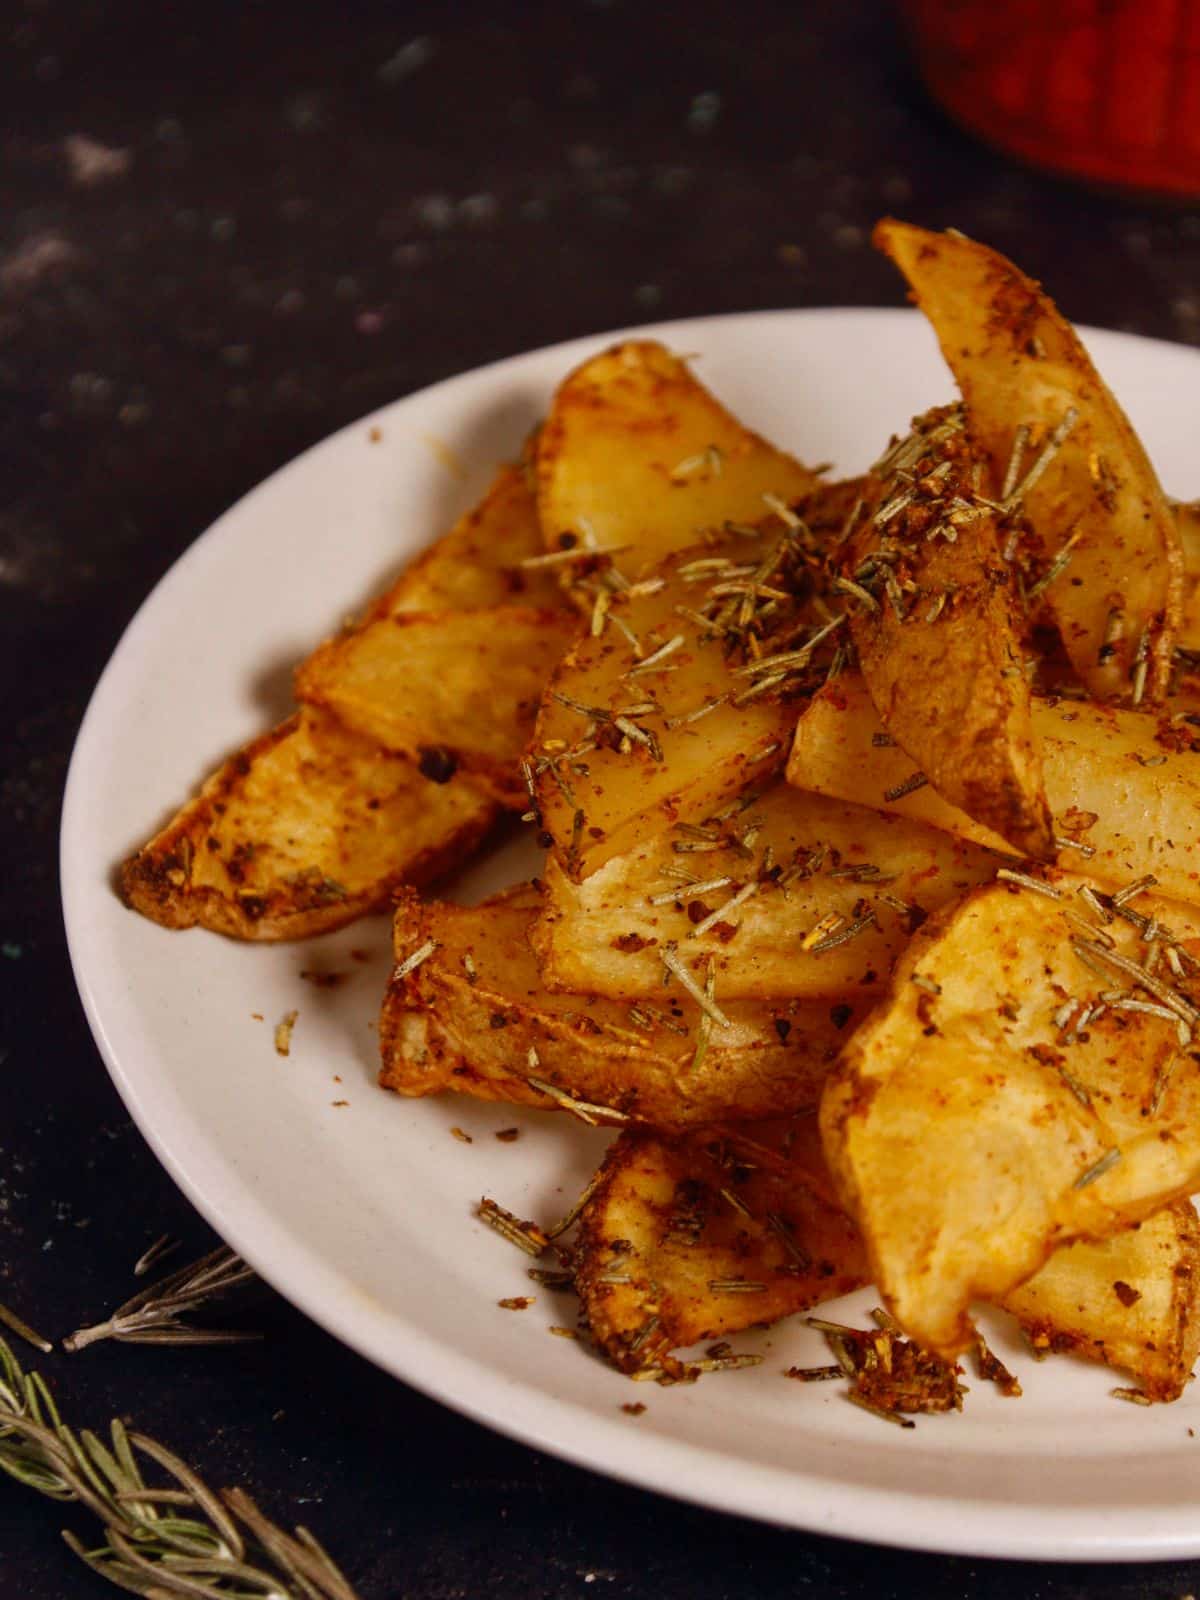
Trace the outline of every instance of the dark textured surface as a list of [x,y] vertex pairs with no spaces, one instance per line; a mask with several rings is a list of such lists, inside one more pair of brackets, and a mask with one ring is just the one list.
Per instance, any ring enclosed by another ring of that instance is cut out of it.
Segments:
[[[199,1251],[210,1237],[158,1168],[112,1092],[76,1004],[59,917],[55,856],[59,800],[72,738],[96,675],[138,602],[189,542],[229,503],[300,449],[369,408],[452,373],[545,342],[642,319],[767,306],[897,303],[897,282],[866,245],[871,220],[886,210],[983,235],[1047,280],[1077,318],[1176,339],[1200,341],[1200,213],[1085,192],[1019,171],[961,137],[922,101],[884,4],[517,4],[289,6],[261,3],[149,6],[29,0],[0,16],[4,198],[0,214],[0,818],[0,1070],[0,1295],[57,1336],[124,1297],[131,1258],[162,1229]],[[370,1600],[464,1596],[866,1596],[1181,1596],[1200,1585],[1200,1567],[1035,1568],[884,1553],[727,1520],[589,1477],[461,1421],[348,1354],[279,1301],[257,1309],[270,1343],[231,1350],[149,1351],[109,1345],[43,1363],[79,1421],[130,1413],[220,1482],[243,1481],[277,1515],[311,1522]],[[0,1593],[34,1599],[106,1593],[56,1541],[63,1511],[0,1483]]]

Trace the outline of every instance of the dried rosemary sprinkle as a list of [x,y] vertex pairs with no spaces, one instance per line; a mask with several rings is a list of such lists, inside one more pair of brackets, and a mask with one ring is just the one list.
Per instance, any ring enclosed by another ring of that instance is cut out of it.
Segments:
[[763,1355],[747,1352],[702,1358],[688,1363],[685,1369],[688,1374],[702,1374],[745,1369],[761,1365],[764,1359]]
[[673,654],[685,644],[684,634],[676,634],[657,649],[637,662],[621,676],[625,678],[635,677],[641,674],[658,669]]
[[1090,886],[1082,885],[1077,891],[1079,895],[1098,918],[1105,924],[1111,924],[1113,920],[1112,913]]
[[544,1231],[548,1239],[552,1240],[562,1235],[577,1221],[583,1210],[599,1188],[602,1180],[602,1174],[597,1172],[589,1182],[574,1203],[559,1221]]
[[77,1330],[62,1341],[64,1350],[74,1353],[93,1343],[109,1338],[126,1343],[190,1345],[221,1344],[252,1341],[261,1336],[253,1332],[210,1329],[187,1323],[180,1318],[255,1277],[253,1270],[228,1246],[222,1246],[198,1260],[138,1292],[102,1322]]
[[847,919],[839,912],[828,912],[802,938],[800,945],[802,951],[810,952],[827,937],[835,932],[845,924]]
[[1158,880],[1153,874],[1147,874],[1129,884],[1111,896],[1111,901],[1114,908],[1122,907],[1138,895],[1148,889],[1157,886]]
[[1086,1188],[1109,1172],[1122,1158],[1122,1151],[1117,1147],[1112,1147],[1081,1175],[1074,1182],[1072,1187],[1077,1190]]
[[1007,502],[1012,498],[1019,479],[1025,453],[1030,437],[1030,426],[1026,423],[1020,423],[1014,431],[1013,442],[1000,494],[1000,502]]
[[686,884],[674,889],[648,896],[647,903],[655,907],[673,903],[677,901],[687,901],[729,886],[734,881],[728,874],[717,878]]
[[689,940],[701,938],[745,904],[759,889],[758,882],[751,882],[746,884],[719,907],[713,911],[693,928],[688,936]]
[[1132,1387],[1119,1386],[1109,1391],[1112,1397],[1131,1403],[1143,1406],[1148,1406],[1153,1404],[1152,1398],[1142,1390]]
[[1065,897],[1062,891],[1042,880],[1025,873],[1007,868],[999,868],[996,873],[997,880],[1007,882],[1056,901],[1062,901]]
[[875,924],[876,918],[872,909],[845,927],[829,934],[815,943],[806,946],[809,953],[819,955],[847,943],[860,936],[869,927]]
[[1052,432],[1028,471],[1016,487],[1003,497],[1003,503],[1006,510],[1011,509],[1034,488],[1060,451],[1062,445],[1073,430],[1079,419],[1079,413],[1076,407],[1070,406]]
[[476,1213],[479,1219],[528,1255],[537,1257],[549,1246],[550,1240],[542,1229],[532,1221],[522,1220],[492,1199],[485,1196],[480,1200]]
[[[630,1120],[626,1114],[614,1108],[585,1101],[575,1096],[542,1078],[527,1074],[525,1080],[531,1087],[556,1102],[559,1107],[591,1126],[596,1126],[603,1122],[622,1124]],[[529,1054],[530,1065],[536,1068],[539,1064],[535,1049],[531,1047]]]
[[902,782],[886,791],[883,797],[886,802],[893,802],[906,797],[927,785],[929,780],[924,773],[918,771]]
[[660,957],[668,975],[674,976],[706,1015],[719,1026],[726,1028],[731,1026],[730,1021],[711,996],[702,989],[679,956],[676,943],[670,942],[661,949]]
[[1086,842],[1065,836],[1056,835],[1052,841],[1058,850],[1076,850],[1086,859],[1090,859],[1096,855],[1096,848]]
[[1040,579],[1030,586],[1026,592],[1027,603],[1037,598],[1063,574],[1073,559],[1074,547],[1082,535],[1081,530],[1077,530],[1066,542],[1054,558]]
[[903,1415],[899,1412],[876,1405],[852,1387],[845,1396],[849,1401],[870,1414],[905,1429],[914,1429],[916,1425],[912,1419]]
[[742,1278],[708,1279],[708,1288],[712,1293],[731,1294],[754,1294],[766,1292],[767,1286],[764,1282],[749,1280]]
[[406,977],[433,955],[438,947],[435,940],[429,939],[396,966],[393,976],[397,979],[402,979]]
[[729,1187],[722,1187],[718,1191],[721,1197],[739,1214],[748,1219],[753,1219],[753,1214],[743,1201]]
[[518,564],[520,568],[528,570],[572,564],[583,561],[588,562],[626,552],[632,547],[628,545],[601,548],[588,544],[574,548],[523,558]]
[[531,1280],[548,1289],[555,1291],[570,1290],[574,1285],[574,1279],[571,1272],[563,1269],[527,1268],[527,1274]]
[[1176,1014],[1192,1025],[1200,1021],[1200,1012],[1187,1000],[1130,959],[1095,942],[1073,939],[1070,947],[1082,961],[1093,970],[1111,968],[1121,972],[1159,999]]

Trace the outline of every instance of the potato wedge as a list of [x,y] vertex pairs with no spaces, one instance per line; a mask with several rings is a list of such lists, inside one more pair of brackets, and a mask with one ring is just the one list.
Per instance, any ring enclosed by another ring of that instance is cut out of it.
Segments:
[[1183,1200],[1161,1209],[1139,1224],[1098,1243],[1080,1241],[1056,1251],[1038,1274],[1004,1296],[1003,1307],[1016,1317],[1035,1350],[1076,1354],[1134,1376],[1144,1394],[1155,1401],[1169,1401],[1179,1397],[1200,1353],[1200,1220],[1191,1201]]
[[[612,1145],[584,1211],[571,1256],[586,1321],[602,1350],[622,1371],[687,1375],[696,1365],[679,1361],[672,1353],[707,1338],[719,1338],[820,1305],[870,1281],[862,1235],[839,1208],[808,1118],[694,1132],[672,1139],[644,1130],[623,1132]],[[1036,1352],[1074,1354],[1127,1374],[1154,1401],[1177,1399],[1200,1353],[1200,1319],[1197,1315],[1200,1222],[1190,1201],[1178,1201],[1101,1243],[1081,1240],[1057,1249],[1037,1273],[999,1302],[1018,1321]],[[761,1292],[713,1288],[740,1281],[763,1284]]]
[[507,606],[481,610],[402,614],[378,620],[325,643],[297,670],[296,687],[300,700],[326,708],[355,731],[417,761],[425,774],[440,783],[458,769],[507,806],[521,806],[527,798],[519,763],[545,682],[578,631],[578,621],[571,612]]
[[1120,920],[1091,932],[1082,929],[1065,888],[1008,883],[975,890],[919,929],[896,966],[887,999],[847,1043],[824,1093],[820,1118],[825,1151],[844,1202],[864,1232],[877,1286],[905,1331],[925,1347],[948,1357],[971,1343],[970,1300],[999,1298],[1033,1275],[1057,1245],[1075,1237],[1103,1238],[1192,1190],[1200,1176],[1200,1051],[1192,1051],[1192,1024],[1200,1015],[1167,967],[1164,980],[1143,971],[1138,933]]
[[[657,833],[575,885],[551,855],[543,879],[543,911],[531,934],[547,988],[627,998],[652,998],[662,990],[662,948],[670,942],[699,983],[711,969],[718,994],[727,999],[837,999],[851,992],[870,993],[871,985],[884,979],[911,932],[930,912],[966,890],[992,878],[1001,858],[932,827],[802,791],[775,780],[746,809],[710,829],[711,845],[688,829]],[[700,854],[676,848],[704,843]]]
[[384,751],[315,708],[305,708],[278,727],[254,739],[213,774],[196,797],[120,868],[119,889],[127,905],[166,927],[176,929],[197,925],[244,940],[273,940],[309,937],[386,906],[400,883],[426,884],[454,865],[480,842],[498,815],[495,804],[461,782],[432,786],[409,761]]
[[1008,840],[1023,855],[1045,860],[1054,856],[1053,832],[1031,720],[1029,683],[1023,668],[1024,611],[1018,604],[1013,566],[1002,559],[999,514],[976,492],[986,460],[967,435],[962,406],[940,408],[914,420],[912,433],[889,450],[851,527],[841,558],[843,580],[853,586],[848,604],[849,626],[864,681],[885,727],[943,797]]
[[[1064,867],[1079,868],[1085,862],[1088,873],[1115,887],[1152,873],[1159,893],[1177,901],[1200,904],[1200,767],[1178,729],[1151,714],[1075,701],[1034,698],[1032,708],[1033,732],[1041,745],[1047,793],[1058,839],[1075,841],[1077,848],[1062,847],[1059,859]],[[798,721],[787,769],[788,780],[799,787],[836,798],[861,801],[1001,851],[1011,849],[1002,838],[953,806],[922,780],[910,756],[889,741],[861,678],[849,671],[813,697]]]
[[[420,903],[414,894],[399,899],[395,927],[398,968],[385,998],[380,1029],[384,1086],[416,1097],[449,1089],[546,1107],[557,1105],[590,1120],[619,1124],[632,1120],[672,1129],[719,1118],[740,1119],[813,1106],[838,1045],[857,1014],[849,1004],[832,1018],[828,1004],[732,1004],[725,1010],[729,1026],[701,1025],[701,1012],[677,985],[661,990],[655,1006],[634,1007],[613,1001],[550,993],[544,989],[527,937],[538,910],[538,892],[528,887],[507,892],[475,908]],[[405,961],[431,943],[435,949],[405,975]]]
[[[916,303],[930,320],[969,409],[972,429],[992,461],[994,492],[1019,498],[1049,561],[1071,544],[1069,578],[1051,582],[1044,594],[1080,678],[1098,700],[1128,695],[1154,703],[1165,696],[1180,613],[1182,562],[1174,520],[1145,451],[1121,408],[1097,372],[1075,331],[1040,288],[997,252],[953,232],[940,234],[885,218],[875,229],[874,241],[908,279]],[[1007,484],[1017,428],[1031,429],[1030,448],[1015,485]],[[1076,421],[1037,477],[1034,462],[1074,412]]]
[[757,521],[764,513],[764,493],[791,503],[816,483],[813,473],[745,428],[696,380],[686,363],[654,341],[628,341],[597,355],[571,373],[559,387],[536,445],[537,502],[546,547],[553,551],[591,545],[624,551],[620,565],[635,574],[670,553],[694,544],[703,530],[720,528],[728,521]]
[[[772,1321],[850,1292],[868,1280],[866,1255],[857,1229],[787,1142],[793,1133],[812,1143],[812,1118],[796,1123],[751,1124],[752,1149],[741,1147],[736,1128],[728,1138],[709,1128],[672,1141],[653,1132],[625,1132],[613,1143],[599,1175],[599,1186],[584,1207],[573,1253],[575,1280],[589,1330],[609,1359],[624,1373],[686,1375],[689,1369],[672,1351]],[[779,1157],[778,1164],[764,1162],[764,1150]]]
[[502,465],[485,498],[411,563],[367,611],[364,623],[406,612],[439,612],[516,605],[555,610],[565,603],[556,572],[536,564],[543,549],[536,503],[525,464]]
[[698,822],[779,768],[796,716],[792,696],[802,690],[791,664],[778,672],[741,659],[743,641],[766,633],[759,647],[766,663],[777,653],[771,639],[790,640],[804,617],[802,603],[792,599],[790,567],[799,555],[790,528],[771,518],[756,533],[728,535],[667,558],[648,582],[614,597],[599,626],[564,658],[551,679],[540,709],[530,754],[537,806],[564,870],[576,882],[670,823]]

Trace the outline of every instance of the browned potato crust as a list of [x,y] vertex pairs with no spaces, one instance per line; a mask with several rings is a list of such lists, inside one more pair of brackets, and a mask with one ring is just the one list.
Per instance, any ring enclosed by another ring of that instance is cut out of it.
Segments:
[[[586,1322],[602,1350],[624,1372],[688,1373],[671,1352],[710,1338],[720,1338],[823,1304],[869,1281],[870,1270],[861,1236],[839,1207],[809,1118],[664,1136],[648,1130],[626,1131],[612,1144],[583,1213],[571,1257]],[[1134,1377],[1146,1397],[1164,1402],[1179,1397],[1200,1351],[1200,1317],[1197,1312],[1200,1222],[1190,1201],[1178,1201],[1102,1242],[1078,1241],[1056,1250],[1037,1273],[998,1302],[1019,1321],[1035,1351],[1082,1356]],[[712,1286],[740,1281],[763,1289],[731,1291]]]
[[[397,903],[395,942],[399,965],[431,943],[436,947],[406,976],[394,977],[385,999],[380,1028],[384,1086],[412,1096],[454,1089],[473,1094],[485,1083],[490,1096],[543,1106],[583,1101],[598,1121],[639,1121],[670,1129],[721,1118],[745,1119],[814,1105],[839,1041],[861,1009],[795,1001],[729,1004],[727,1029],[712,1023],[707,1050],[696,1059],[702,1034],[699,1009],[674,983],[650,1007],[546,991],[527,938],[538,909],[537,892],[524,887],[470,908],[420,901],[408,894]],[[552,1087],[551,1094],[529,1083],[530,1077]]]
[[1043,785],[1041,760],[1031,727],[1029,683],[1023,668],[1023,611],[1018,607],[1013,566],[1002,559],[998,514],[977,493],[985,461],[965,432],[962,408],[948,406],[917,418],[910,436],[889,451],[852,527],[841,561],[844,579],[873,581],[874,595],[864,588],[848,604],[851,633],[864,680],[885,727],[942,796],[1005,838],[1023,855],[1043,859],[1054,856],[1052,825]]
[[382,750],[317,709],[307,707],[276,728],[256,738],[220,767],[168,825],[121,866],[119,887],[128,906],[170,929],[200,926],[241,939],[272,940],[307,937],[340,926],[387,905],[395,888],[403,882],[426,884],[456,864],[481,841],[496,817],[496,805],[459,781],[441,787],[428,783],[410,762]]
[[686,362],[653,341],[629,341],[591,358],[567,377],[559,387],[537,442],[535,455],[538,505],[545,544],[552,551],[591,544],[625,550],[620,564],[633,574],[695,541],[703,529],[718,529],[728,521],[756,521],[764,514],[764,493],[791,502],[816,482],[813,473],[741,425],[693,376]]
[[[753,677],[739,675],[730,630],[709,625],[697,607],[739,610],[750,576],[765,562],[757,592],[766,584],[772,596],[771,629],[785,631],[799,621],[799,605],[779,585],[778,565],[791,559],[782,523],[771,520],[756,531],[728,534],[665,559],[644,587],[615,594],[599,625],[560,662],[544,694],[530,751],[538,809],[564,871],[577,882],[648,835],[674,823],[697,823],[776,771],[784,759],[796,713],[774,693],[756,695]],[[725,593],[727,573],[737,592]]]
[[1038,1274],[1005,1296],[1002,1304],[1017,1318],[1035,1350],[1076,1354],[1132,1375],[1149,1398],[1167,1402],[1180,1396],[1200,1353],[1200,1317],[1196,1294],[1200,1285],[1200,1221],[1190,1200],[1167,1206],[1144,1221],[1101,1242],[1079,1241],[1055,1252]]
[[[1060,865],[1081,867],[1116,888],[1150,873],[1159,893],[1178,901],[1200,904],[1200,771],[1188,726],[1175,724],[1158,715],[1080,701],[1037,697],[1032,704],[1033,729],[1041,746],[1048,797],[1059,841],[1075,841],[1061,848]],[[1007,842],[948,802],[929,785],[922,783],[910,755],[890,744],[860,676],[849,671],[813,698],[799,719],[787,770],[788,781],[806,790],[860,802],[919,821],[1003,852]]]
[[419,762],[436,781],[459,769],[507,806],[522,806],[528,797],[518,768],[544,685],[579,629],[573,612],[505,606],[481,610],[400,614],[375,621],[325,643],[297,670],[298,698],[325,707],[357,732]]
[[[574,885],[551,855],[543,879],[543,911],[531,935],[547,987],[624,998],[653,998],[662,989],[662,948],[671,943],[698,981],[711,969],[718,994],[727,998],[837,998],[882,982],[915,925],[954,896],[993,877],[1000,857],[908,819],[804,792],[776,780],[749,807],[711,829],[715,843],[693,857],[675,850],[689,835],[674,828],[652,836]],[[683,862],[697,882],[690,885],[679,876]]]
[[366,612],[365,623],[404,612],[439,612],[516,605],[552,610],[565,604],[555,571],[528,564],[542,553],[541,530],[527,468],[522,463],[502,466],[483,500],[412,562]]
[[848,1042],[826,1087],[820,1115],[825,1151],[844,1202],[864,1232],[877,1286],[907,1334],[938,1354],[953,1355],[971,1342],[971,1299],[998,1299],[1033,1275],[1057,1245],[1076,1237],[1104,1238],[1190,1192],[1200,1177],[1200,1054],[1192,1054],[1190,979],[1144,975],[1140,934],[1119,918],[1090,932],[1065,879],[1050,895],[1011,882],[980,889],[929,920],[897,964],[886,1000]]
[[605,1354],[621,1371],[680,1373],[672,1351],[772,1321],[851,1291],[868,1281],[867,1260],[857,1230],[832,1197],[817,1161],[804,1161],[798,1148],[815,1142],[811,1117],[797,1122],[750,1125],[748,1143],[739,1139],[739,1130],[704,1129],[674,1140],[652,1132],[624,1132],[611,1148],[599,1175],[599,1187],[584,1208],[574,1250],[575,1280],[589,1329]]
[[1174,520],[1139,438],[1093,365],[1074,329],[1039,287],[1002,255],[955,232],[935,233],[886,218],[877,225],[873,240],[908,279],[914,299],[931,321],[969,409],[972,430],[991,459],[993,492],[1002,492],[1018,426],[1033,430],[1026,470],[1073,407],[1078,417],[1052,461],[1021,497],[1048,562],[1071,543],[1071,559],[1065,575],[1050,583],[1044,594],[1079,676],[1098,699],[1137,694],[1138,658],[1145,654],[1144,694],[1147,701],[1161,700],[1166,691],[1181,602],[1182,562]]

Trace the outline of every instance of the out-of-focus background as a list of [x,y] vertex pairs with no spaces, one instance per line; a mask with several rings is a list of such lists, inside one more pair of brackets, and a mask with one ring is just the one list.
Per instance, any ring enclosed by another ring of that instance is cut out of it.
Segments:
[[[894,8],[880,0],[651,6],[626,0],[300,6],[270,0],[144,5],[108,0],[28,0],[4,8],[0,76],[0,728],[0,1292],[58,1334],[126,1295],[130,1261],[149,1235],[170,1231],[197,1253],[211,1237],[155,1163],[112,1091],[75,1001],[59,916],[55,853],[60,793],[74,733],[103,663],[147,590],[220,511],[298,451],[367,410],[449,375],[544,343],[646,320],[761,307],[900,304],[899,279],[868,245],[872,221],[886,212],[986,238],[1043,280],[1076,320],[1200,343],[1200,206],[1095,189],[1036,173],[974,141],[932,105],[915,75]],[[99,1424],[116,1411],[168,1439],[216,1482],[242,1481],[282,1520],[310,1522],[370,1600],[601,1595],[612,1597],[995,1595],[1183,1597],[1200,1582],[1197,1568],[1025,1568],[882,1552],[759,1527],[613,1485],[494,1436],[405,1390],[269,1297],[255,1315],[269,1343],[230,1350],[162,1351],[113,1346],[45,1363],[73,1416]],[[68,1513],[0,1483],[0,1593],[35,1600],[110,1592],[75,1564],[56,1536]]]

